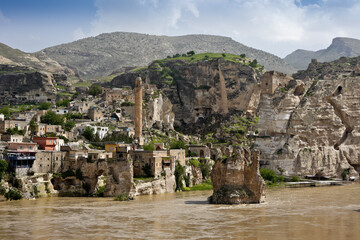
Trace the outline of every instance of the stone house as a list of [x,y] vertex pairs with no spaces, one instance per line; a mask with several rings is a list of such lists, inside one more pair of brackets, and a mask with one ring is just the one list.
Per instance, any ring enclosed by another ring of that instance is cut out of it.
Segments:
[[175,163],[174,162],[168,155],[168,154],[166,150],[151,151],[137,150],[131,150],[130,149],[129,154],[133,160],[133,166],[134,176],[146,176],[146,174],[143,169],[148,165],[151,169],[152,175],[155,176],[159,176],[161,173],[163,169],[163,162],[171,167],[171,163]]
[[45,133],[48,134],[48,133],[63,134],[64,132],[64,130],[63,130],[61,125],[47,125],[49,124],[45,125]]
[[101,109],[99,108],[93,107],[88,110],[88,117],[93,121],[101,121],[104,117]]
[[12,129],[17,127],[19,131],[20,130],[24,130],[25,132],[25,134],[28,130],[28,122],[24,120],[2,120],[4,121],[0,121],[0,133],[6,133],[7,129]]
[[38,151],[36,155],[36,159],[33,165],[32,170],[36,173],[53,173],[51,172],[59,173],[63,171],[63,164],[65,159],[66,153],[67,152],[55,151]]
[[204,145],[188,145],[188,151],[190,156],[193,154],[191,153],[195,153],[194,155],[198,157],[205,158],[210,158],[211,154],[210,149],[208,146]]
[[90,162],[102,160],[104,161],[113,157],[113,153],[112,152],[102,151],[96,151],[92,150],[94,151],[89,151],[88,154],[88,161],[92,161]]
[[20,120],[24,120],[29,121],[38,113],[35,111],[28,111],[24,112],[21,112],[13,114],[12,115],[12,119]]
[[168,155],[174,158],[174,161],[177,162],[177,161],[183,166],[185,166],[186,162],[186,154],[184,149],[172,149],[168,150]]
[[85,101],[80,101],[82,102],[77,102],[73,103],[72,108],[75,112],[82,113],[87,113],[90,107],[90,104],[89,103]]
[[[181,149],[161,150],[149,151],[145,151],[141,149],[135,150],[130,150],[130,146],[126,146],[128,147],[117,148],[117,158],[125,158],[129,155],[133,161],[134,176],[146,176],[144,169],[147,165],[151,168],[152,175],[156,177],[161,175],[162,171],[168,168],[173,170],[177,161],[178,161],[183,165],[185,165],[185,150]],[[126,155],[125,151],[128,151]]]
[[14,142],[8,142],[6,146],[7,148],[7,153],[5,157],[9,163],[11,167],[15,169],[17,176],[21,177],[26,175],[31,169],[33,166],[34,162],[36,158],[37,148],[38,150],[37,145],[36,143]]
[[2,141],[11,142],[23,142],[23,136],[21,135],[17,135],[3,134],[5,135],[1,135],[1,139]]
[[61,151],[65,152],[66,153],[65,156],[63,163],[63,170],[65,171],[76,167],[78,162],[78,160],[85,159],[89,158],[88,157],[88,150],[83,150],[81,149],[77,150],[73,150],[71,147],[67,146],[61,146]]
[[112,88],[114,89],[107,88],[103,88],[103,98],[104,100],[109,102],[114,101],[120,101],[122,98],[123,97],[122,90],[121,88]]
[[69,113],[69,110],[65,109],[56,109],[55,113],[60,115],[61,113],[61,115]]

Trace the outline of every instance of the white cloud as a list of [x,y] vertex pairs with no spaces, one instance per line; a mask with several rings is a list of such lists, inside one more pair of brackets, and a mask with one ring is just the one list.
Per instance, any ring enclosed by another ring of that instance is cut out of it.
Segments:
[[7,23],[11,22],[10,21],[10,19],[5,16],[0,9],[0,22]]

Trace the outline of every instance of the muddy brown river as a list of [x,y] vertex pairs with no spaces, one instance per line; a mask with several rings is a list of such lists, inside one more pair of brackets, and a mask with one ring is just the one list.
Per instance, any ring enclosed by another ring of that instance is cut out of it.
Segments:
[[288,188],[268,189],[266,203],[258,205],[209,205],[205,199],[212,193],[208,191],[190,192],[137,197],[137,200],[129,202],[116,202],[109,198],[44,198],[32,201],[26,200],[7,202],[0,202],[0,239],[170,239],[312,239],[334,239],[338,240],[351,239],[360,239],[360,183],[345,186],[306,188],[292,189]]

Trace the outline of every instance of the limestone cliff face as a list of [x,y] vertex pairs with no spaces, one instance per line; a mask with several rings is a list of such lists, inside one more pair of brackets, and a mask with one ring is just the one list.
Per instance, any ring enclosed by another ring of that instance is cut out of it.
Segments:
[[218,160],[215,164],[211,173],[214,194],[210,198],[210,203],[223,204],[255,203],[265,202],[265,183],[259,172],[259,152],[252,152],[245,148],[235,148],[232,152],[228,151],[227,158],[226,160]]
[[144,100],[145,104],[143,110],[143,126],[147,128],[154,127],[158,129],[173,129],[175,115],[173,112],[173,106],[168,98],[161,92],[155,88],[156,89],[150,89],[146,90]]
[[[161,90],[170,101],[173,106],[173,111],[175,114],[175,125],[190,124],[197,122],[198,120],[214,114],[226,114],[233,111],[249,111],[256,112],[260,97],[259,72],[244,64],[229,61],[219,58],[217,59],[188,62],[184,60],[162,60],[156,61],[151,64],[145,69],[139,70],[138,74],[149,83],[154,84]],[[119,87],[129,85],[133,86],[134,76],[135,72],[127,74],[123,74],[113,79],[112,86]]]
[[67,78],[65,75],[57,74],[43,73],[27,67],[6,65],[0,65],[0,91],[2,95],[0,99],[1,102],[18,102],[35,101],[33,102],[45,101],[50,98],[55,100],[57,91],[55,87],[56,84],[62,85],[63,84],[67,84]]
[[[306,78],[306,79],[294,81],[285,90],[277,89],[274,94],[263,94],[260,99],[258,128],[259,136],[256,141],[256,146],[261,152],[262,164],[274,169],[283,168],[288,174],[311,175],[318,173],[331,177],[340,177],[344,169],[350,169],[351,175],[357,175],[353,167],[358,168],[360,162],[359,147],[360,109],[359,105],[360,91],[360,78],[355,71],[349,71],[344,69],[335,73],[328,72],[322,72],[323,79],[318,80]],[[309,66],[313,68],[322,68],[319,66]]]

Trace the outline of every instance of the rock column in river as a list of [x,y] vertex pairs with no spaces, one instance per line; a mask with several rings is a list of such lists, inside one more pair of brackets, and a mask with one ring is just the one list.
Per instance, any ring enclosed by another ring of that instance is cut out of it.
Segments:
[[213,185],[213,194],[209,199],[211,203],[220,204],[230,204],[253,203],[262,203],[265,199],[265,183],[259,172],[259,152],[256,151],[252,152],[248,149],[239,147],[234,149],[232,152],[228,149],[227,154],[227,160],[218,160],[215,164],[211,173],[211,178]]

